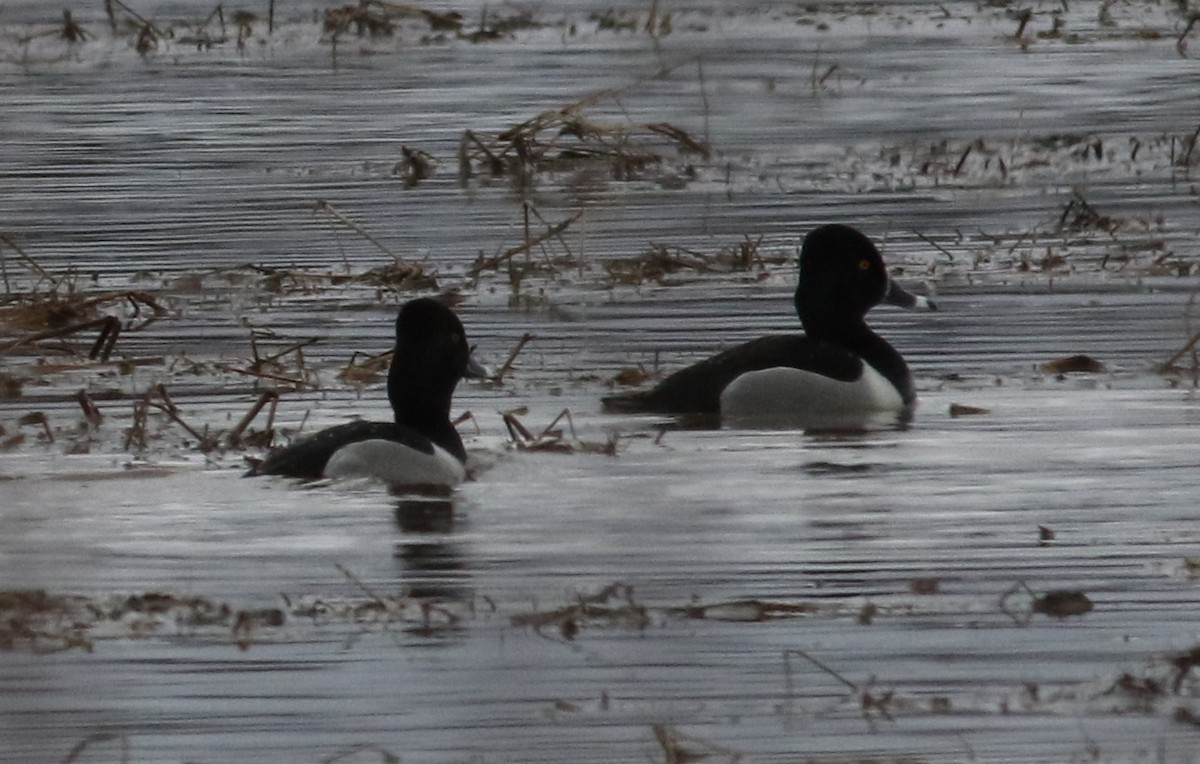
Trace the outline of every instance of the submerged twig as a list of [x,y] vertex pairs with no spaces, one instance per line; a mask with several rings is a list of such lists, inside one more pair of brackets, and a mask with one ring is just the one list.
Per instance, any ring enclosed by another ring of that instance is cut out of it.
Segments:
[[359,224],[349,219],[326,200],[320,198],[316,204],[314,212],[323,212],[339,222],[345,225],[392,258],[400,265],[408,265],[404,259],[394,253]]
[[532,238],[528,238],[520,244],[510,248],[496,256],[476,263],[469,270],[470,276],[475,276],[486,270],[496,269],[502,264],[517,255],[528,252],[545,241],[560,236],[566,229],[583,215],[583,210],[579,210],[568,219],[548,228],[545,232]]
[[1194,349],[1200,341],[1200,331],[1196,331],[1181,348],[1174,353],[1165,361],[1159,365],[1158,369],[1159,373],[1166,373],[1173,369],[1174,365],[1185,355]]
[[265,438],[260,438],[267,442],[255,445],[267,446],[273,438],[274,422],[279,396],[278,391],[268,390],[263,392],[243,417],[235,426],[226,437],[226,443],[231,447],[238,447],[246,445],[242,435],[246,429],[263,409],[269,406],[266,426],[264,430]]
[[511,352],[504,362],[494,375],[493,378],[496,382],[502,381],[503,377],[511,370],[516,359],[523,349],[528,343],[537,337],[533,334],[526,331],[519,340],[517,345]]

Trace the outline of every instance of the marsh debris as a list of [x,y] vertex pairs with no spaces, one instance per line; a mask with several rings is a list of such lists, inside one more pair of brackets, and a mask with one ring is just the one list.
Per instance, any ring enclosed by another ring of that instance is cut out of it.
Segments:
[[1077,354],[1045,362],[1039,365],[1039,369],[1045,373],[1060,376],[1073,373],[1103,373],[1107,370],[1104,363],[1090,356],[1083,354]]
[[806,651],[798,648],[792,648],[783,651],[783,660],[785,695],[790,701],[795,695],[793,671],[791,660],[792,656],[801,657],[849,689],[852,694],[857,696],[860,712],[864,720],[872,724],[877,716],[890,721],[894,721],[893,715],[898,699],[894,690],[890,689],[879,691],[874,689],[875,677],[869,677],[865,683],[860,684],[850,680]]
[[615,375],[609,380],[609,387],[640,387],[646,384],[657,376],[661,376],[659,372],[649,371],[640,363],[637,367],[626,367],[619,369]]
[[394,33],[394,13],[388,8],[388,4],[365,0],[361,2],[324,9],[323,14],[323,31],[328,35],[335,38],[352,30],[358,37],[369,36],[373,37],[390,36]]
[[633,587],[619,583],[614,583],[593,594],[579,594],[573,603],[548,611],[535,610],[510,616],[511,626],[531,629],[540,636],[548,636],[546,630],[552,627],[557,630],[558,637],[566,641],[573,641],[585,627],[620,627],[644,630],[651,623],[648,609],[635,600]]
[[181,629],[214,628],[225,631],[238,622],[254,617],[244,615],[247,611],[236,611],[227,604],[198,596],[181,596],[159,591],[96,598],[71,595],[53,595],[41,590],[0,590],[0,650],[25,650],[40,653],[77,649],[93,652],[95,638],[122,636],[137,638],[166,633],[175,633]]
[[423,151],[402,145],[401,149],[402,159],[396,163],[392,170],[393,175],[403,178],[405,188],[415,188],[420,182],[432,176],[436,170],[438,163],[433,156]]
[[283,629],[297,621],[321,625],[350,625],[362,630],[383,629],[396,624],[411,633],[428,636],[458,625],[464,612],[470,614],[473,604],[447,603],[435,598],[377,594],[341,566],[337,566],[365,594],[365,598],[310,595],[295,596],[281,595],[282,605],[238,608],[222,601],[199,595],[181,595],[159,590],[93,597],[80,595],[57,595],[34,589],[0,591],[0,650],[52,653],[67,650],[94,651],[96,640],[196,634],[226,636],[230,643],[245,651],[265,639],[275,639]]
[[637,257],[608,259],[603,266],[614,284],[639,285],[648,281],[663,285],[682,282],[678,274],[689,273],[694,275],[752,273],[755,280],[766,277],[769,267],[788,265],[795,259],[792,253],[764,252],[762,248],[763,237],[752,238],[747,235],[741,242],[707,253],[683,247],[655,244]]
[[74,745],[63,760],[63,764],[74,764],[89,749],[100,744],[116,742],[119,746],[121,764],[127,764],[131,761],[130,752],[131,746],[128,736],[118,733],[95,733],[85,737]]
[[933,577],[924,577],[920,578],[909,579],[909,591],[918,595],[926,596],[938,594],[940,590],[940,579]]
[[466,20],[460,12],[452,10],[438,11],[416,5],[378,0],[360,0],[360,2],[331,7],[324,10],[322,21],[324,35],[331,40],[350,33],[357,37],[385,38],[395,36],[400,30],[400,25],[410,21],[424,29],[430,34],[421,40],[427,43],[456,39],[479,43],[503,39],[520,30],[542,26],[529,10],[518,10],[509,15],[501,15],[484,6],[477,24],[469,29]]
[[652,728],[652,732],[662,751],[664,764],[691,764],[695,762],[715,760],[713,756],[721,756],[726,761],[733,763],[742,761],[742,755],[728,748],[721,746],[699,737],[681,732],[675,726],[664,724],[654,724]]
[[[1051,590],[1040,594],[1036,593],[1023,581],[1018,581],[1001,595],[998,602],[999,609],[1019,625],[1026,626],[1034,615],[1038,613],[1062,620],[1074,616],[1083,615],[1094,610],[1094,605],[1084,592],[1072,590]],[[1023,592],[1029,596],[1025,610],[1011,610],[1008,605],[1010,598]]]
[[1172,692],[1178,694],[1181,690],[1183,682],[1200,663],[1200,643],[1185,652],[1172,656],[1169,660],[1175,671],[1172,681]]
[[539,175],[599,167],[605,168],[611,181],[628,181],[651,177],[689,178],[697,172],[689,160],[707,161],[711,156],[710,147],[683,128],[667,123],[620,124],[595,122],[585,115],[585,110],[602,101],[616,98],[616,91],[603,91],[557,109],[546,111],[491,136],[467,129],[460,140],[458,159],[460,181],[466,182],[476,175],[511,178],[520,188],[530,187]]
[[42,590],[0,590],[0,650],[26,650],[37,653],[47,653],[75,649],[91,652],[94,646],[86,634],[88,623],[101,615],[93,609],[85,598],[54,596]]
[[[570,248],[562,237],[566,230],[583,216],[583,210],[579,210],[566,219],[554,224],[547,223],[532,205],[527,203],[522,206],[524,222],[522,242],[506,249],[493,257],[485,257],[481,254],[472,265],[469,271],[469,276],[476,277],[486,271],[497,271],[503,266],[508,267],[509,278],[515,292],[519,291],[521,280],[530,272],[538,269],[527,257],[526,261],[521,267],[517,267],[513,260],[519,255],[528,255],[551,240],[557,240],[569,254]],[[535,233],[533,227],[531,218],[537,218],[544,226],[544,230]],[[547,270],[554,271],[555,267],[552,263],[547,266]]]
[[375,246],[381,251],[393,259],[398,266],[408,266],[404,259],[394,253],[378,239],[368,232],[363,225],[351,219],[328,201],[324,199],[318,199],[314,207],[314,215],[322,214],[329,218],[332,224],[344,226]]
[[1064,206],[1058,220],[1058,230],[1076,233],[1091,230],[1098,230],[1109,235],[1113,235],[1127,224],[1125,220],[1102,214],[1087,200],[1079,190],[1074,190],[1071,198]]
[[505,360],[489,379],[496,383],[500,383],[507,374],[513,369],[515,361],[527,344],[536,339],[536,335],[529,332],[524,332],[516,345]]
[[[5,292],[0,308],[0,357],[20,350],[44,352],[51,349],[66,355],[82,356],[86,354],[64,341],[76,334],[98,333],[86,356],[91,360],[107,361],[122,330],[135,331],[144,328],[169,312],[157,295],[144,290],[108,290],[95,288],[95,278],[90,281],[74,272],[54,273],[43,267],[18,244],[7,236],[0,235],[0,266],[8,260],[4,248],[12,250],[16,260],[25,270],[24,277],[9,273],[7,267],[2,268]],[[124,307],[127,324],[109,311]]]
[[949,406],[948,413],[951,418],[986,415],[991,413],[990,409],[971,405],[952,402]]
[[[165,415],[168,421],[180,427],[193,441],[183,444],[206,455],[218,453],[225,449],[241,450],[250,447],[268,448],[273,442],[275,433],[274,422],[279,394],[274,390],[264,391],[251,405],[246,413],[230,431],[210,430],[208,423],[198,427],[191,425],[184,417],[164,383],[158,383],[149,387],[141,397],[135,400],[131,424],[125,431],[124,450],[139,453],[145,452],[152,441],[162,434],[151,432],[151,411]],[[268,411],[266,426],[260,431],[250,431],[249,426],[264,409]]]
[[[508,432],[511,444],[519,450],[570,454],[577,453],[590,453],[617,456],[620,437],[616,432],[610,433],[603,443],[583,441],[578,438],[569,409],[564,409],[539,433],[535,435],[522,423],[519,417],[529,412],[525,407],[499,412]],[[558,426],[561,421],[566,422],[570,438],[568,439],[564,430]]]
[[820,611],[820,606],[810,603],[774,602],[755,599],[743,599],[704,605],[696,604],[685,607],[667,609],[667,614],[690,619],[735,622],[762,622],[811,615]]
[[61,36],[65,40],[71,43],[86,41],[90,36],[82,26],[72,18],[72,14],[70,10],[64,10]]
[[346,749],[321,760],[321,764],[335,764],[347,759],[358,761],[364,760],[358,755],[364,753],[379,755],[380,764],[400,764],[402,758],[385,747],[371,744],[362,743],[353,745]]
[[345,384],[360,388],[380,381],[385,378],[389,370],[394,351],[389,350],[382,353],[370,355],[355,351],[347,363],[337,374],[337,379]]

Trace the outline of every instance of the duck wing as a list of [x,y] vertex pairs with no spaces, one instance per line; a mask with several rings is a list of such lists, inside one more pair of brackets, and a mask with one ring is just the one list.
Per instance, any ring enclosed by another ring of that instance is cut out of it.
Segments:
[[813,372],[836,380],[850,382],[859,378],[863,370],[863,360],[853,352],[833,344],[816,341],[804,335],[779,335],[760,338],[730,349],[672,374],[650,389],[602,398],[604,409],[611,412],[652,412],[682,414],[719,414],[721,393],[733,380],[745,373],[778,367],[789,367]]
[[285,447],[275,449],[268,453],[263,461],[251,469],[246,475],[279,475],[309,479],[322,478],[327,462],[336,451],[348,445],[359,441],[380,439],[396,442],[425,454],[434,454],[434,445],[429,438],[408,427],[394,423],[357,420],[322,430],[312,435],[304,437]]

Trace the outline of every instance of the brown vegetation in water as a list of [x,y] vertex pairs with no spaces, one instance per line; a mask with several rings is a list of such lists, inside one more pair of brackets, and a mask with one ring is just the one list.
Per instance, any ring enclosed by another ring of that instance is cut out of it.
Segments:
[[460,139],[458,160],[460,181],[466,182],[476,175],[510,178],[518,188],[530,188],[540,175],[592,167],[603,167],[613,180],[630,180],[649,176],[653,169],[658,176],[669,175],[684,179],[695,172],[686,158],[710,159],[711,150],[707,143],[697,139],[684,129],[668,123],[632,124],[599,123],[587,118],[585,110],[603,101],[618,99],[618,91],[602,91],[557,109],[546,111],[491,136],[485,136],[468,129]]
[[[139,290],[93,290],[76,274],[51,274],[10,237],[0,235],[0,273],[3,279],[5,291],[0,307],[0,357],[36,348],[44,352],[52,340],[63,340],[76,334],[97,332],[97,337],[86,356],[91,359],[108,360],[122,328],[121,320],[108,311],[123,305],[129,310],[131,330],[143,328],[169,312],[153,293]],[[64,342],[56,342],[52,347],[58,352],[71,355],[84,355],[79,350]],[[23,276],[8,273],[8,251],[15,255],[15,260],[25,271]]]
[[[526,408],[521,408],[499,412],[510,436],[510,442],[517,450],[560,453],[596,453],[616,457],[620,439],[617,433],[610,433],[605,442],[599,443],[580,440],[576,434],[573,421],[569,409],[564,409],[539,433],[535,435],[518,418],[528,412]],[[557,426],[565,419],[570,435],[569,440],[563,429]]]
[[679,282],[679,274],[707,275],[716,274],[755,274],[754,278],[765,278],[769,267],[790,266],[796,258],[790,253],[764,252],[762,248],[763,237],[751,238],[747,236],[739,243],[707,253],[688,248],[664,245],[653,245],[641,255],[628,258],[614,258],[605,261],[604,267],[614,285],[640,285],[648,281],[663,285]]

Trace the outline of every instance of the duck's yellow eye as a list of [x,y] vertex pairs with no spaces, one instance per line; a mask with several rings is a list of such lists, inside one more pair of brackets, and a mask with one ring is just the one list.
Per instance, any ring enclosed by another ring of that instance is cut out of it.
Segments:
[[870,269],[871,265],[870,260],[863,259],[859,261],[858,266],[859,270],[866,271]]

